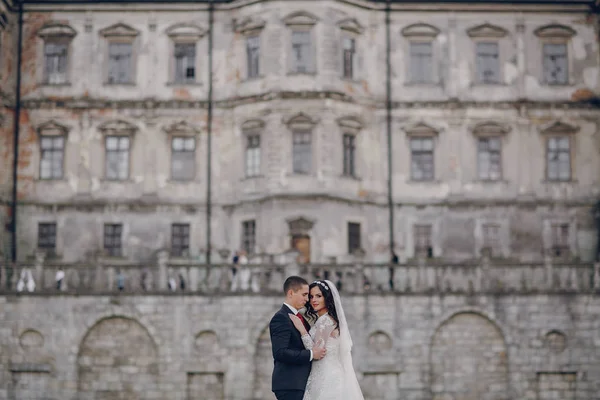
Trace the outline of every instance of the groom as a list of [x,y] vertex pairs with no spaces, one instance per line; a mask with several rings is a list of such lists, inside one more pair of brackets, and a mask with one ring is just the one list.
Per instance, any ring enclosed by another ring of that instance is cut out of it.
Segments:
[[272,378],[272,390],[278,400],[302,400],[310,371],[312,360],[318,360],[324,357],[326,352],[325,348],[313,348],[313,350],[305,350],[300,334],[291,321],[289,314],[298,315],[308,331],[310,327],[298,310],[304,307],[308,301],[309,287],[307,281],[297,276],[290,276],[284,283],[285,302],[281,308],[272,318],[269,325],[274,361],[274,368]]

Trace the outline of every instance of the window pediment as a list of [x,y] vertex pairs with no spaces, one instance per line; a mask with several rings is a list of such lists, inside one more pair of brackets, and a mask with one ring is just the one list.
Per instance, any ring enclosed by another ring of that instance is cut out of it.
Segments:
[[38,32],[38,36],[43,38],[56,37],[66,37],[71,38],[76,36],[77,32],[72,27],[66,24],[55,22],[54,23],[50,23],[43,26]]
[[318,18],[314,15],[310,13],[303,11],[299,11],[290,14],[283,19],[284,23],[289,26],[298,25],[314,25],[318,22]]
[[233,20],[234,31],[237,33],[246,34],[250,32],[259,31],[263,29],[267,22],[260,18],[248,17],[241,20]]
[[66,126],[61,124],[53,120],[50,120],[39,125],[36,129],[39,135],[50,135],[55,136],[66,135],[70,129]]
[[438,135],[439,131],[435,128],[429,125],[422,122],[420,122],[409,126],[404,129],[408,136],[434,136]]
[[487,23],[480,25],[476,26],[467,30],[467,34],[471,37],[475,38],[479,37],[488,38],[500,38],[506,36],[509,32],[504,28]]
[[100,34],[105,37],[136,37],[139,33],[139,31],[130,26],[123,23],[117,23],[101,30]]
[[541,132],[544,134],[571,134],[576,133],[580,128],[576,126],[562,121],[555,121],[545,125],[541,127]]
[[298,129],[306,129],[310,130],[315,126],[318,121],[314,119],[303,113],[299,113],[283,121],[291,130]]
[[343,20],[338,23],[338,25],[342,30],[352,32],[357,34],[361,34],[364,30],[364,28],[356,19],[352,18],[348,18]]
[[434,38],[440,33],[439,29],[431,25],[422,23],[416,23],[418,24],[413,24],[403,28],[401,32],[403,36],[408,37],[425,37]]
[[115,120],[113,121],[109,121],[100,125],[98,129],[105,135],[132,135],[139,129],[134,125],[126,121],[120,120]]
[[172,38],[189,38],[198,40],[206,34],[206,30],[196,25],[189,23],[184,23],[180,24],[177,24],[170,27],[165,31],[167,35]]
[[287,220],[288,225],[289,227],[289,231],[291,235],[302,235],[307,234],[313,227],[315,222],[303,217],[293,218]]
[[259,119],[252,119],[245,121],[241,126],[242,131],[246,132],[251,131],[260,131],[264,129],[265,125],[264,121],[263,121]]
[[171,124],[165,127],[164,130],[166,133],[171,134],[190,135],[188,136],[199,134],[200,130],[194,126],[185,121],[179,121]]
[[552,24],[550,25],[542,26],[534,31],[535,35],[542,38],[563,38],[567,39],[572,37],[572,36],[576,35],[576,31],[568,26],[557,24]]
[[480,136],[493,136],[504,135],[511,131],[511,127],[495,122],[489,121],[485,121],[487,122],[482,122],[475,125],[472,129],[473,134]]
[[363,125],[361,121],[358,117],[350,116],[346,116],[338,119],[337,120],[338,125],[343,129],[346,130],[350,131],[354,133],[358,133],[363,127]]

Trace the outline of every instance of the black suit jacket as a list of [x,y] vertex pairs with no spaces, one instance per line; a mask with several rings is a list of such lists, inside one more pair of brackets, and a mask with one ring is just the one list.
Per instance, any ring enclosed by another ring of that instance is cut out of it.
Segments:
[[275,314],[271,320],[269,325],[274,361],[274,368],[272,376],[272,391],[289,390],[305,390],[308,378],[311,368],[310,351],[306,350],[302,342],[300,334],[293,324],[288,314],[294,313],[284,304],[280,310]]

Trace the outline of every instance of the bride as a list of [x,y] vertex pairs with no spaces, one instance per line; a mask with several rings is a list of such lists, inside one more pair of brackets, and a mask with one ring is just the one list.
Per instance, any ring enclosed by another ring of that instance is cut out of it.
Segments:
[[306,316],[314,324],[308,333],[300,318],[292,314],[290,316],[296,328],[301,334],[305,348],[310,350],[315,346],[326,346],[327,354],[323,359],[313,362],[303,400],[363,400],[363,396],[354,371],[351,354],[352,342],[342,305],[339,293],[333,283],[327,280],[323,281],[318,280],[309,285],[309,301],[306,306]]

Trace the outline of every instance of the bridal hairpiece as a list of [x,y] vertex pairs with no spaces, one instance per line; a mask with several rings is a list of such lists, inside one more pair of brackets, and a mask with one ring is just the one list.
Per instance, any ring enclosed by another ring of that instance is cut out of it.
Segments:
[[312,282],[315,283],[324,288],[324,289],[329,291],[329,288],[324,282],[320,281],[316,281]]

